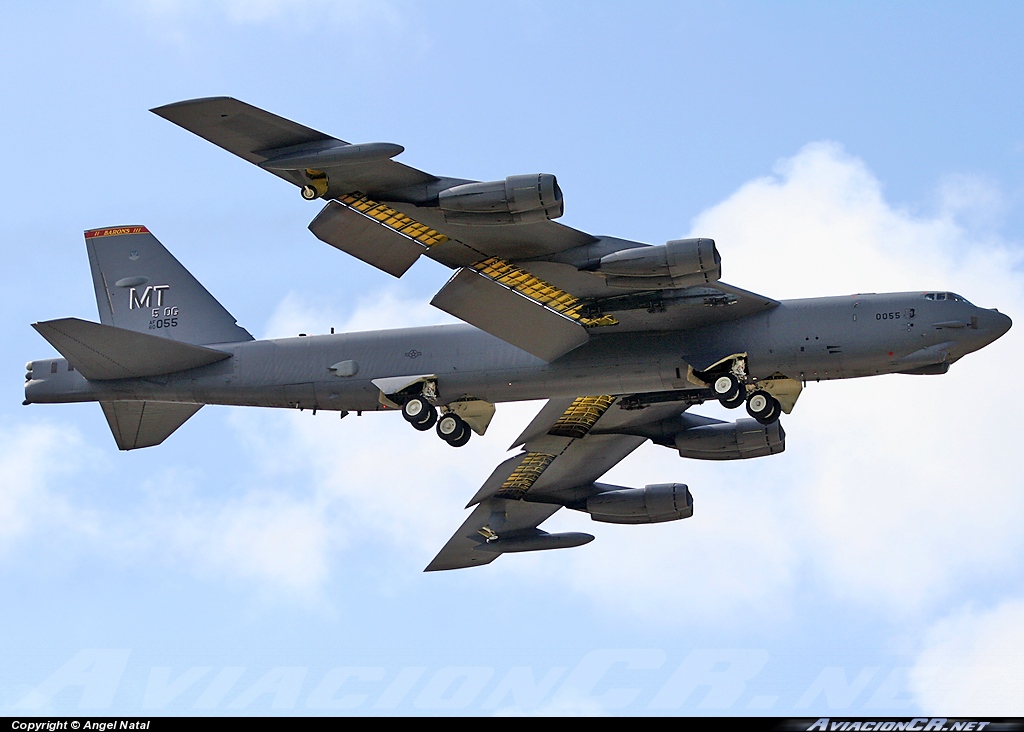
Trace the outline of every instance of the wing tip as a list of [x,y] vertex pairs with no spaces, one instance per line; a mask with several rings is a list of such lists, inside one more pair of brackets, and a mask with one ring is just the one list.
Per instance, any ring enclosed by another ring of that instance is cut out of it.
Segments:
[[178,101],[152,108],[149,111],[160,116],[164,117],[163,112],[178,108],[193,106],[214,102],[233,101],[237,101],[233,97],[227,96],[212,96],[208,97],[196,98]]
[[502,553],[495,553],[491,554],[482,554],[479,560],[475,559],[469,562],[448,562],[440,561],[438,556],[423,570],[424,573],[429,572],[448,571],[452,570],[463,569],[486,565],[494,561]]

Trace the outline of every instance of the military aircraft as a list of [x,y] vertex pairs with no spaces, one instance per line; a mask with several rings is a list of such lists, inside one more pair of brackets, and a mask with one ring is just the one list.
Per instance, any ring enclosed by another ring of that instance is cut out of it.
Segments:
[[[554,222],[563,212],[562,192],[551,174],[516,175],[492,183],[434,176],[392,160],[404,149],[393,143],[350,144],[231,98],[207,98],[162,106],[153,112],[299,187],[304,199],[329,201],[308,227],[320,240],[399,278],[422,255],[456,270],[431,303],[466,324],[256,341],[142,225],[89,230],[85,235],[101,323],[71,318],[35,323],[33,327],[63,356],[27,363],[25,403],[98,401],[121,450],[158,445],[206,403],[340,411],[398,410],[411,425],[456,448],[485,431],[500,401],[549,400],[512,446],[521,450],[498,466],[468,504],[476,508],[426,569],[430,571],[487,564],[502,554],[578,546],[595,538],[582,532],[547,533],[538,526],[563,506],[590,514],[598,522],[638,524],[684,519],[694,511],[688,486],[672,482],[633,488],[598,483],[600,477],[648,439],[695,459],[732,460],[777,454],[786,446],[779,416],[792,410],[805,382],[889,374],[943,374],[960,358],[996,340],[1012,326],[1009,317],[942,290],[777,301],[721,282],[720,255],[712,238],[682,239],[654,245],[585,233]],[[731,409],[745,404],[749,417],[728,423],[690,413],[689,408],[712,399]]]

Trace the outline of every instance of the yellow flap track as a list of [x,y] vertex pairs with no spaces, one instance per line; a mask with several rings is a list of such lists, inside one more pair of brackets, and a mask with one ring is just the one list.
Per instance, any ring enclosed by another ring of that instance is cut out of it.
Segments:
[[336,198],[340,203],[375,220],[381,224],[428,247],[434,246],[448,241],[449,237],[410,217],[390,207],[372,200],[359,193],[354,193]]
[[533,301],[568,318],[576,321],[586,327],[615,325],[619,322],[614,317],[607,315],[596,318],[584,317],[581,313],[582,305],[576,297],[505,261],[499,258],[493,257],[476,263],[471,266],[481,274]]
[[529,452],[502,485],[495,495],[500,498],[515,500],[521,499],[556,457],[551,453]]
[[616,399],[609,395],[600,395],[598,396],[585,396],[576,398],[569,407],[548,431],[549,435],[579,439],[588,434],[595,424]]

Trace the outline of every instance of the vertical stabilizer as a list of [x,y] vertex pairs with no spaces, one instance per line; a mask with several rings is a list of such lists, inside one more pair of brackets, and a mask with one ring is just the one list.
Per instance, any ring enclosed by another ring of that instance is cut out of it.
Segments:
[[85,236],[101,323],[192,344],[210,344],[246,341],[254,339],[247,331],[237,325],[233,316],[181,265],[144,226],[122,226],[86,231]]

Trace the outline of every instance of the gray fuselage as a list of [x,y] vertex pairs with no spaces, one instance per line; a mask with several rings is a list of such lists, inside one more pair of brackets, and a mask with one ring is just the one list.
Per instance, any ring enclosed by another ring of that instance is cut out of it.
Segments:
[[[629,394],[702,388],[686,378],[689,366],[701,370],[730,355],[746,354],[750,378],[761,379],[780,374],[802,381],[850,378],[899,372],[940,373],[926,369],[953,362],[995,340],[1010,328],[1011,319],[995,310],[980,308],[952,294],[915,292],[787,300],[769,311],[733,321],[685,331],[614,334],[594,331],[589,342],[549,364],[467,324],[250,341],[210,346],[231,353],[232,357],[208,366],[157,377],[101,381],[87,381],[61,358],[33,361],[26,387],[26,403],[56,403],[110,400],[139,400],[350,411],[384,409],[374,378],[424,375],[436,377],[439,402],[445,403],[469,396],[492,403],[593,394]],[[330,366],[349,361],[346,369],[331,371]]]

